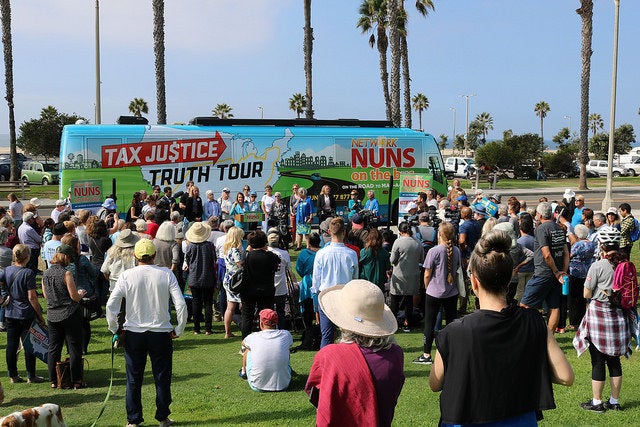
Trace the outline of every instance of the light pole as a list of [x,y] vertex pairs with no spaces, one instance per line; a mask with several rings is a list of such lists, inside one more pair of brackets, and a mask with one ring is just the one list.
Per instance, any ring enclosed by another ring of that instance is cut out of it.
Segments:
[[572,117],[568,115],[564,115],[564,119],[569,119],[569,132],[571,135],[572,123]]
[[263,119],[264,117],[264,108],[262,106],[258,106],[258,110],[260,110],[260,118]]
[[454,107],[449,107],[449,109],[453,111],[453,131],[452,142],[452,146],[455,147],[456,129],[456,108]]
[[614,150],[615,113],[616,111],[616,95],[617,73],[618,39],[619,17],[619,12],[620,0],[614,0],[615,11],[614,20],[614,39],[613,54],[612,77],[611,102],[610,111],[609,145],[608,148],[608,164],[606,188],[605,195],[602,202],[602,208],[603,212],[613,205],[613,200],[611,195],[612,189],[612,174]]
[[95,123],[100,125],[101,121],[101,111],[100,70],[100,51],[99,28],[99,0],[96,0],[95,5],[95,56],[96,90],[95,117]]
[[468,157],[468,144],[469,122],[469,98],[477,95],[475,94],[467,94],[465,95],[459,95],[460,97],[464,97],[466,100],[466,131],[464,141],[464,155]]

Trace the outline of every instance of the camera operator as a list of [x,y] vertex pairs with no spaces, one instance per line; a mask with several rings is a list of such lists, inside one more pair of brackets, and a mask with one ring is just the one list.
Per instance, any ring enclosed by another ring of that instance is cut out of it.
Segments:
[[419,221],[418,220],[418,205],[414,202],[413,201],[408,203],[406,207],[408,213],[404,215],[404,219],[409,223],[409,225],[413,227],[418,225]]
[[367,238],[368,234],[368,227],[366,227],[366,223],[365,218],[361,213],[356,213],[351,219],[351,228],[348,234],[347,238],[348,242],[361,249],[363,248]]

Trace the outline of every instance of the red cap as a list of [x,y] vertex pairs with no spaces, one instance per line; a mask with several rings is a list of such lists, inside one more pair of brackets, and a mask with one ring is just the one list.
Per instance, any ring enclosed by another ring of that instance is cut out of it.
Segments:
[[260,311],[259,315],[260,321],[264,323],[269,326],[276,326],[278,322],[278,315],[274,310],[270,309],[264,309]]

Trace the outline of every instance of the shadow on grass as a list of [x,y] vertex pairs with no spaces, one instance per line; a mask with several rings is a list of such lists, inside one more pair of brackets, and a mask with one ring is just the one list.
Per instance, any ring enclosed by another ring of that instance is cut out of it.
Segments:
[[292,371],[292,376],[290,384],[286,391],[289,392],[293,392],[304,391],[305,386],[308,378],[308,374],[300,374]]
[[255,423],[262,424],[273,424],[277,421],[281,421],[286,424],[293,423],[290,425],[296,425],[294,420],[301,419],[307,419],[310,417],[315,417],[315,409],[310,403],[308,408],[296,410],[288,410],[257,412],[228,415],[224,417],[194,420],[179,420],[180,425],[199,426],[209,426],[217,424],[226,423],[237,425]]
[[404,375],[405,373],[405,378],[414,377],[416,377],[428,379],[428,378],[430,374],[430,368],[425,367],[425,369],[417,370],[408,370],[410,371],[405,370]]

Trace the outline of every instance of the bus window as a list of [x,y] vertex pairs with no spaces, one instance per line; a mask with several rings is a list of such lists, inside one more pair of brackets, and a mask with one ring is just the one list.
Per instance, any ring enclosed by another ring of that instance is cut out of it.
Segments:
[[433,176],[434,181],[436,181],[440,183],[445,184],[444,174],[440,163],[439,156],[429,156],[429,169]]

